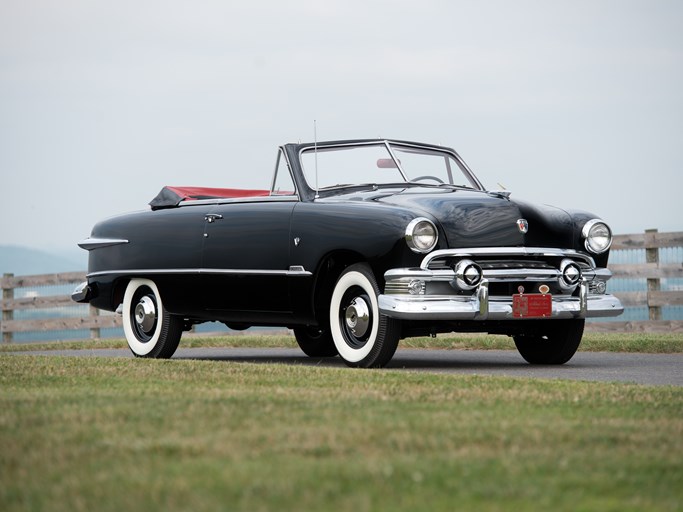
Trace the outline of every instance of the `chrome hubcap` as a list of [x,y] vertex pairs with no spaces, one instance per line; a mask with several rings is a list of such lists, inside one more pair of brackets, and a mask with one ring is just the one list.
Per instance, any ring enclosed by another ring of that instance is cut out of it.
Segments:
[[353,335],[358,338],[363,337],[366,333],[370,324],[370,317],[368,305],[364,299],[359,297],[357,297],[352,300],[345,313],[345,319],[347,326]]
[[147,333],[153,329],[157,315],[155,303],[149,296],[143,296],[135,307],[135,321],[142,330]]

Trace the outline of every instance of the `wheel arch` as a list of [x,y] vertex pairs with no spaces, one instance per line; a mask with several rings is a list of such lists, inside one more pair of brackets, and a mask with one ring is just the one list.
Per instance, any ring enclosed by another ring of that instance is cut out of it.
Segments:
[[327,254],[323,257],[316,270],[313,291],[313,310],[315,317],[318,322],[325,322],[328,312],[328,305],[336,282],[345,269],[353,264],[365,262],[365,258],[361,254],[354,251],[346,250],[337,250]]
[[114,306],[116,308],[123,303],[125,292],[128,285],[132,278],[130,277],[123,277],[118,279],[113,283],[112,290],[112,303]]

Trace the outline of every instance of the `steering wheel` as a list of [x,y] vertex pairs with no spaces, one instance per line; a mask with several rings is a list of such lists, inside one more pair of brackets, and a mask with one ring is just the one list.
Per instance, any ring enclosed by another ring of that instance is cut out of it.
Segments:
[[420,176],[416,178],[410,180],[410,182],[415,182],[428,179],[433,180],[439,183],[439,184],[443,184],[445,182],[439,178],[435,176],[427,175],[423,175],[425,176]]

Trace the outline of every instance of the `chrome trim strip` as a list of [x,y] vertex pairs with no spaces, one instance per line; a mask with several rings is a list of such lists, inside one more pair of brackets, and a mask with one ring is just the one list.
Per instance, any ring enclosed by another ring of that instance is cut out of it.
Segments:
[[[560,270],[550,269],[485,269],[483,272],[483,278],[493,282],[524,281],[538,281],[557,280],[561,275]],[[403,278],[408,278],[421,279],[429,282],[448,281],[453,281],[457,277],[456,272],[450,269],[433,270],[418,268],[398,268],[388,270],[384,275],[386,282]],[[583,271],[582,275],[586,280],[591,281],[596,279],[606,281],[610,279],[612,275],[608,269],[601,268],[594,270],[587,270]]]
[[312,273],[308,271],[306,271],[304,267],[300,265],[293,265],[289,267],[289,270],[287,274],[291,276],[307,276],[312,275]]
[[185,207],[206,205],[250,203],[269,202],[298,202],[299,200],[298,196],[282,195],[275,195],[271,196],[259,196],[235,198],[219,198],[196,200],[185,200],[176,206],[178,207]]
[[410,181],[404,171],[401,164],[399,159],[397,158],[392,149],[391,146],[387,140],[386,141],[385,139],[384,144],[386,148],[398,169],[404,181],[408,182]]
[[434,251],[425,257],[422,261],[420,267],[427,270],[429,265],[435,259],[446,257],[462,257],[475,258],[478,256],[492,256],[501,257],[512,256],[517,257],[521,256],[530,257],[568,257],[582,260],[595,269],[595,263],[592,257],[574,250],[549,248],[531,247],[489,247],[487,248],[476,248],[446,249]]
[[270,276],[301,277],[307,277],[312,275],[311,271],[306,271],[302,266],[294,266],[287,270],[247,269],[212,269],[208,268],[186,269],[129,269],[102,271],[95,272],[87,274],[87,278],[108,275],[161,275],[165,274],[178,275],[182,274],[195,275],[220,275],[224,274],[231,275]]
[[[291,166],[287,157],[286,152],[281,145],[278,149],[278,155],[276,161],[275,168],[273,172],[273,176],[271,180],[270,193],[270,197],[295,197],[299,200],[299,195],[297,186],[293,175],[292,174]],[[273,194],[277,178],[277,172],[279,167],[280,159],[284,157],[285,164],[293,185],[295,189],[293,195],[287,195]]]
[[95,249],[112,246],[124,244],[128,244],[130,242],[125,239],[94,238],[93,238],[88,238],[78,242],[78,246],[84,249],[89,251]]

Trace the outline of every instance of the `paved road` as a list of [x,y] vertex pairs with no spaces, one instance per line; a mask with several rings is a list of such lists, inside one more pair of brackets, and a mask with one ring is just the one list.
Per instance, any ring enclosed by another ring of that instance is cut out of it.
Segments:
[[[438,350],[412,349],[399,349],[388,368],[405,370],[468,375],[489,375],[612,382],[616,381],[652,385],[668,385],[683,386],[683,354],[638,354],[578,352],[570,362],[561,366],[533,366],[526,364],[516,351]],[[318,359],[305,357],[298,349],[197,348],[193,349],[178,349],[173,359],[194,359],[251,363],[275,363],[341,367],[345,366],[339,358]],[[35,352],[30,354],[77,356],[133,357],[127,349],[110,350],[100,349],[96,350],[74,350]]]

